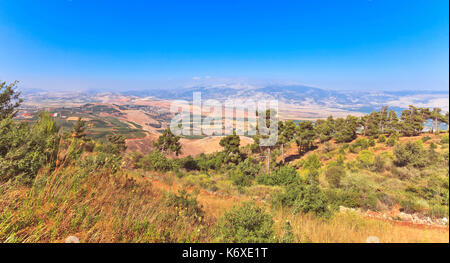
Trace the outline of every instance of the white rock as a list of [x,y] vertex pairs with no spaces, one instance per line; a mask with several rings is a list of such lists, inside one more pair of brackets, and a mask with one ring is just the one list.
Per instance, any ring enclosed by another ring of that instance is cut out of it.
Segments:
[[366,240],[366,243],[380,243],[379,238],[375,236],[368,236]]
[[79,239],[75,236],[70,236],[66,238],[65,243],[80,243]]

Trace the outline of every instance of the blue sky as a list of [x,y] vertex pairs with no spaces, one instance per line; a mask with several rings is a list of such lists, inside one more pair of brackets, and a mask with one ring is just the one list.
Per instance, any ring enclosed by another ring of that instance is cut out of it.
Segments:
[[245,81],[257,83],[300,83],[327,89],[416,90],[446,90],[449,86],[449,2],[440,0],[426,1],[364,0],[318,1],[224,1],[183,1],[41,0],[0,0],[0,79],[10,81],[18,79],[23,87],[47,89],[108,89],[118,90],[173,87],[204,81]]

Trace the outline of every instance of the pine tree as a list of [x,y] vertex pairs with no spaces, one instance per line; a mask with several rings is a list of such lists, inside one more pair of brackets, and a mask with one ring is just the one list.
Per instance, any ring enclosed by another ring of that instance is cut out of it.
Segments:
[[314,128],[317,135],[321,143],[325,142],[331,139],[333,135],[334,131],[334,121],[332,116],[331,116],[326,120],[317,120],[314,124]]
[[382,119],[379,113],[375,111],[374,111],[368,115],[366,115],[364,136],[365,135],[368,136],[376,136],[380,134],[381,132],[381,119]]
[[359,124],[359,119],[356,117],[349,115],[344,119],[345,118],[340,118],[336,119],[335,126],[335,132],[334,137],[335,141],[339,143],[344,142],[349,142],[353,140],[357,137],[357,132]]
[[86,134],[85,132],[86,128],[86,121],[79,117],[77,121],[74,125],[72,129],[73,129],[72,137],[79,139],[81,139],[85,138]]
[[443,121],[447,126],[447,131],[449,127],[449,112],[447,111],[444,116]]
[[441,114],[442,109],[438,108],[434,108],[432,112],[430,113],[430,117],[432,120],[432,132],[439,132],[440,128],[440,124],[441,122],[445,122],[445,116]]
[[181,137],[175,135],[171,132],[169,128],[166,128],[163,133],[153,145],[159,150],[163,153],[167,154],[174,153],[175,153],[177,157],[180,153],[181,155],[181,149],[182,147],[179,141]]
[[387,120],[386,124],[385,131],[387,134],[391,134],[396,133],[399,127],[399,121],[396,113],[392,108],[388,113]]
[[20,106],[23,101],[20,97],[21,93],[15,90],[16,86],[18,82],[16,81],[7,85],[6,82],[0,82],[0,120],[10,117],[12,118],[16,116],[17,112],[17,108]]
[[239,149],[240,143],[240,138],[234,131],[232,135],[230,135],[226,136],[221,139],[219,143],[224,149],[223,151],[225,154],[224,162],[227,163],[236,163],[236,164],[240,162],[242,158],[241,159],[241,154]]
[[299,153],[305,153],[311,149],[312,149],[316,135],[313,124],[311,121],[303,121],[299,123],[298,123],[297,127],[296,138],[296,142],[299,148]]
[[385,132],[386,127],[388,120],[388,108],[387,106],[383,106],[378,113],[379,125],[379,129],[382,134],[386,133]]
[[424,127],[424,119],[427,115],[426,111],[422,111],[422,112],[416,107],[412,105],[410,105],[408,109],[403,110],[401,116],[401,131],[404,136],[415,136],[419,135],[422,131]]

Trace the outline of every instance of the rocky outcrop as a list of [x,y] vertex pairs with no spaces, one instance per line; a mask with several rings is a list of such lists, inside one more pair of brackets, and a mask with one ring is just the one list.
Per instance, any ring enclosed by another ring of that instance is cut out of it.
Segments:
[[392,221],[397,221],[408,222],[414,224],[422,225],[439,226],[448,226],[448,220],[446,217],[442,218],[433,218],[417,214],[410,214],[402,212],[394,209],[390,211],[385,213],[372,211],[371,210],[363,211],[360,209],[348,208],[343,206],[339,206],[339,210],[341,213],[354,212],[367,217],[385,220]]

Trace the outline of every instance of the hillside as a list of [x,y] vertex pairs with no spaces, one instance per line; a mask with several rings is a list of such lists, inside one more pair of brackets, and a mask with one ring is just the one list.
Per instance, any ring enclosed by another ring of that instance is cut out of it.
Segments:
[[[75,236],[82,242],[299,242],[364,242],[370,236],[376,236],[380,242],[449,242],[449,132],[441,128],[448,123],[448,112],[443,113],[441,109],[410,106],[398,117],[395,110],[385,107],[366,115],[327,118],[314,121],[279,120],[276,145],[262,147],[259,143],[263,135],[258,133],[251,138],[234,135],[215,137],[178,137],[167,126],[168,114],[150,105],[132,106],[89,103],[80,106],[55,108],[50,111],[35,112],[28,120],[13,108],[5,108],[0,123],[0,242],[62,242],[69,236]],[[272,116],[273,110],[268,110],[265,115],[258,113],[258,117]],[[431,129],[425,130],[425,123],[431,123]]]

